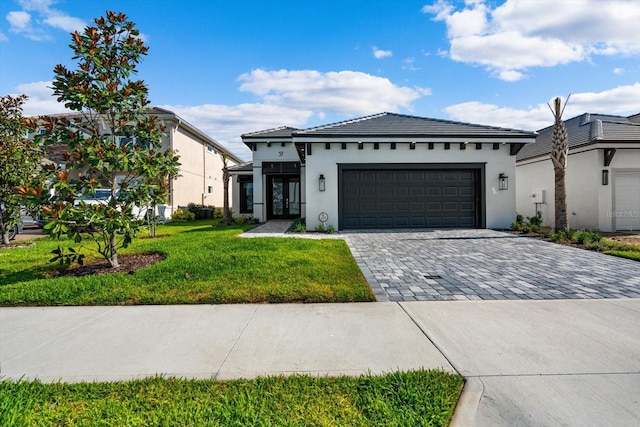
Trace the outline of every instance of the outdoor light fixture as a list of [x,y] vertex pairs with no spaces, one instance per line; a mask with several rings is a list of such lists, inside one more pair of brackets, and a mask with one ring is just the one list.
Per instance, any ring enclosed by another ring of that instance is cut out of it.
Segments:
[[326,185],[325,178],[323,174],[322,173],[319,177],[319,191],[323,192],[324,190],[325,192]]
[[499,190],[508,190],[508,175],[507,177],[504,173],[500,173],[499,176]]
[[609,181],[609,171],[607,170],[602,170],[602,185],[608,185]]

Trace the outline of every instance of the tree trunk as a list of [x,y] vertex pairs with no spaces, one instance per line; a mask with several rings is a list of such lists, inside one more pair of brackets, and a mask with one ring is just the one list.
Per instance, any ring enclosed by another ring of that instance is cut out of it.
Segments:
[[567,210],[566,173],[568,153],[568,137],[565,125],[562,119],[562,114],[564,109],[561,105],[561,101],[558,96],[554,101],[554,109],[549,106],[554,116],[554,123],[552,141],[552,150],[550,156],[554,166],[555,182],[555,195],[554,199],[555,209],[555,231],[559,232],[569,227]]
[[119,266],[119,264],[117,252],[117,236],[115,232],[112,232],[110,237],[109,248],[109,262],[112,268],[120,267]]
[[569,227],[568,221],[567,204],[566,181],[566,169],[554,167],[555,175],[555,227],[556,233]]
[[8,231],[2,233],[2,240],[3,244],[8,245],[10,243],[9,239],[9,235]]
[[223,222],[226,223],[230,221],[229,214],[229,174],[227,166],[225,165],[222,170],[223,172],[223,199],[224,197],[223,204]]

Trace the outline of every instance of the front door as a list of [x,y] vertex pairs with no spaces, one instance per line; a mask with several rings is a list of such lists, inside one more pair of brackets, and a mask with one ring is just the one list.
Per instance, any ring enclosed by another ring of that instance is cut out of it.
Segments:
[[268,179],[268,219],[288,219],[300,217],[300,180],[299,176],[284,176],[269,176]]

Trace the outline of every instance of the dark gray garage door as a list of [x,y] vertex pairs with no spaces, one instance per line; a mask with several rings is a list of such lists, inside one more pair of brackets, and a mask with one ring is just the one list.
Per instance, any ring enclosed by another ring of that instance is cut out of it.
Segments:
[[340,224],[343,229],[381,228],[479,228],[479,171],[474,169],[378,170],[350,170],[346,169],[342,171],[340,209],[341,213]]

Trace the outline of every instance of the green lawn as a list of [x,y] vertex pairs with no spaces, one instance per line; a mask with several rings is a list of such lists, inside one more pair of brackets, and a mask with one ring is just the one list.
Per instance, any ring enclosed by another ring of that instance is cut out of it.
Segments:
[[[71,246],[69,241],[60,242],[49,238],[35,239],[35,247],[0,248],[0,306],[25,305],[39,306],[58,305],[172,304],[291,302],[334,302],[373,301],[374,297],[344,241],[337,239],[316,240],[293,238],[238,238],[238,234],[251,227],[211,227],[212,221],[196,221],[188,223],[170,223],[157,228],[158,238],[139,238],[128,248],[118,253],[160,252],[166,256],[165,260],[130,274],[114,274],[79,277],[48,277],[49,272],[57,265],[49,263],[50,252],[58,246]],[[91,242],[84,242],[83,252],[90,253]]]
[[315,377],[296,375],[292,376],[263,377],[252,380],[220,381],[152,378],[129,382],[62,384],[43,384],[37,381],[0,382],[0,426],[40,426],[63,425],[88,426],[355,426],[447,426],[451,418],[463,383],[462,377],[440,371],[416,371],[391,373],[381,376],[365,375],[358,377]]

